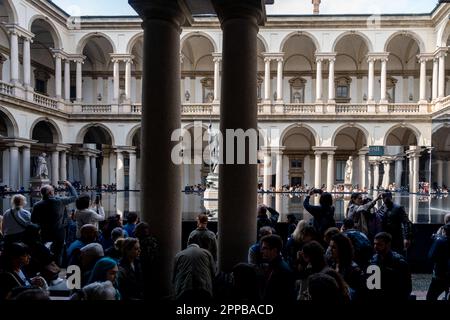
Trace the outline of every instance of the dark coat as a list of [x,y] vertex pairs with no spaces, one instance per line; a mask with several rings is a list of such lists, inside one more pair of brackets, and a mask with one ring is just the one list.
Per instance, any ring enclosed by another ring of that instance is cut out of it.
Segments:
[[306,196],[303,204],[306,211],[308,211],[313,217],[313,225],[316,230],[319,234],[321,239],[323,239],[324,234],[327,229],[331,227],[336,227],[336,223],[334,217],[335,208],[333,206],[329,207],[317,206],[309,204],[310,199],[310,195]]
[[295,279],[293,273],[287,263],[279,256],[269,263],[268,275],[266,279],[264,292],[263,296],[263,300],[270,303],[287,303],[295,301]]
[[396,252],[403,253],[404,247],[403,240],[412,240],[412,224],[408,217],[407,213],[405,211],[404,207],[393,203],[391,208],[384,205],[376,212],[382,216],[382,227],[384,232],[391,234],[392,238],[392,250]]
[[64,229],[67,217],[65,213],[65,206],[74,202],[77,198],[77,193],[73,186],[69,186],[69,197],[51,197],[47,199],[44,199],[35,204],[32,210],[31,221],[40,225],[41,229],[41,237],[44,242],[49,242],[64,239],[65,235],[65,231]]
[[140,300],[144,298],[144,290],[143,275],[141,266],[140,261],[136,259],[134,262],[134,270],[129,262],[124,259],[122,259],[119,263],[118,285],[122,300]]

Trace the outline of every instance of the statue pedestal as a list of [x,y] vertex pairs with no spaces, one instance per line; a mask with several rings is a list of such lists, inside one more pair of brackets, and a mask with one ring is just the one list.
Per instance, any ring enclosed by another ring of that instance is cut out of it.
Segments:
[[47,179],[38,178],[35,177],[30,179],[31,189],[31,195],[29,196],[40,196],[40,190],[42,186],[51,184],[51,180]]
[[345,183],[344,186],[344,192],[353,192],[353,185],[348,183]]
[[209,211],[210,212],[209,216],[210,220],[216,220],[218,217],[218,174],[214,173],[210,173],[206,179],[207,183],[207,187],[205,191],[203,196],[204,204],[205,209]]

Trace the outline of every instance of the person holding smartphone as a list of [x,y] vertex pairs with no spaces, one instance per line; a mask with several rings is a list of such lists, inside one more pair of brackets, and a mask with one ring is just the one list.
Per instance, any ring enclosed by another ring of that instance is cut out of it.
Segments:
[[[333,201],[332,196],[329,192],[324,192],[320,189],[312,189],[306,197],[303,204],[306,211],[308,211],[313,217],[313,225],[316,230],[320,235],[319,239],[323,239],[325,231],[329,228],[337,226],[334,217],[335,208],[333,205]],[[320,194],[319,206],[311,205],[309,201],[310,201],[310,197],[315,194]]]
[[79,239],[81,235],[80,230],[83,225],[90,224],[94,225],[98,230],[98,222],[105,220],[105,213],[103,208],[101,205],[101,201],[98,194],[91,208],[89,208],[91,203],[91,198],[89,194],[83,194],[78,197],[75,204],[77,209],[74,215],[77,225],[77,230],[76,235]]

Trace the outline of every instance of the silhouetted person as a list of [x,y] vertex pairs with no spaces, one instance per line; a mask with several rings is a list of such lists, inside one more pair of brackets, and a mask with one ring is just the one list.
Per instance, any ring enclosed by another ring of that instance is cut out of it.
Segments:
[[189,236],[188,241],[188,245],[194,243],[199,245],[200,247],[209,251],[213,257],[214,261],[217,261],[217,247],[216,234],[207,228],[208,220],[208,216],[205,214],[200,214],[197,218],[197,226],[196,230],[192,231]]
[[[316,230],[319,234],[320,239],[323,239],[324,234],[327,229],[331,227],[335,227],[336,223],[334,217],[335,208],[334,208],[331,194],[327,192],[323,193],[322,190],[316,189],[312,189],[309,193],[305,198],[303,205],[306,211],[308,211],[313,217],[313,224]],[[322,196],[320,196],[319,206],[312,205],[309,203],[311,195],[318,193]]]
[[443,236],[437,236],[434,241],[428,255],[429,259],[433,264],[433,276],[427,294],[427,300],[437,300],[442,292],[448,291],[450,284],[450,222],[443,226]]

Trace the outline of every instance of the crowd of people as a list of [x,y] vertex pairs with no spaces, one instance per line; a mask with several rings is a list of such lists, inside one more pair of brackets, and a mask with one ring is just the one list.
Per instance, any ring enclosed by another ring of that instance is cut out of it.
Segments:
[[[217,235],[208,228],[208,215],[203,213],[197,216],[197,228],[190,233],[185,248],[174,257],[173,282],[173,300],[180,302],[250,302],[283,303],[304,300],[335,302],[393,300],[397,301],[413,299],[411,274],[405,254],[413,238],[412,225],[403,207],[393,203],[391,191],[386,190],[371,200],[360,192],[353,192],[342,226],[338,229],[332,195],[319,189],[311,189],[304,200],[303,206],[312,216],[311,220],[296,221],[294,214],[288,216],[287,237],[281,236],[278,211],[264,205],[258,207],[256,218],[255,243],[249,247],[247,260],[235,265],[231,273],[219,272],[217,266],[218,256]],[[160,250],[157,239],[151,236],[149,224],[139,221],[137,213],[129,212],[124,226],[120,214],[106,218],[100,199],[92,200],[88,194],[79,195],[70,182],[64,181],[68,196],[57,197],[52,186],[45,186],[41,188],[42,200],[34,205],[31,211],[26,210],[25,198],[19,194],[12,198],[11,208],[5,211],[2,217],[2,245],[0,249],[0,299],[49,299],[48,288],[59,277],[61,269],[69,265],[78,265],[81,271],[81,289],[71,291],[70,300],[138,300],[151,298],[152,287],[149,279]],[[450,281],[450,214],[446,214],[444,225],[435,234],[429,257],[433,265],[433,273],[427,299],[435,300],[448,289]],[[374,290],[367,286],[373,265],[380,269],[380,282]],[[66,206],[74,201],[77,209],[71,214],[67,213]],[[310,203],[311,197],[320,197],[317,206]]]
[[[140,222],[136,213],[130,212],[126,217],[126,224],[123,225],[121,216],[117,214],[105,218],[105,213],[99,197],[94,200],[86,192],[79,195],[73,185],[65,180],[64,185],[67,190],[67,196],[59,197],[55,195],[55,189],[49,185],[43,186],[41,190],[42,200],[33,205],[31,212],[26,209],[26,198],[19,193],[12,197],[11,208],[5,211],[0,219],[0,300],[11,299],[49,299],[49,289],[59,279],[62,269],[68,266],[77,265],[81,271],[81,289],[72,291],[70,299],[77,300],[131,300],[144,298],[144,282],[143,269],[148,270],[147,266],[152,264],[158,245],[155,239],[150,236],[149,224]],[[76,209],[71,213],[67,213],[67,205],[75,203]]]

